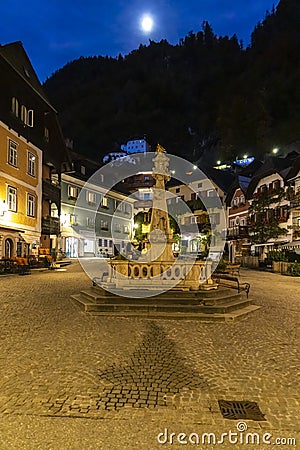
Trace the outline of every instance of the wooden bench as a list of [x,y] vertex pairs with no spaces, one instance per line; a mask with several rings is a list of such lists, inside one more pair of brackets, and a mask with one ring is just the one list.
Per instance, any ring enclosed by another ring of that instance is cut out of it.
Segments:
[[228,271],[228,273],[232,275],[236,274],[239,275],[240,269],[240,264],[237,264],[229,263],[227,264],[226,265],[226,271]]
[[26,275],[31,273],[30,267],[29,263],[28,258],[24,257],[16,257],[15,260],[18,266],[18,271],[19,275]]
[[217,284],[223,285],[223,286],[232,288],[237,289],[238,292],[245,291],[248,299],[248,297],[250,289],[250,284],[246,282],[242,283],[241,283],[237,277],[224,273],[215,273],[211,276]]

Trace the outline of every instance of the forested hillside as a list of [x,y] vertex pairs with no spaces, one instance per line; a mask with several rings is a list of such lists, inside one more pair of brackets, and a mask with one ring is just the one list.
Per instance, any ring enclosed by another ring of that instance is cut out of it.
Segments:
[[236,37],[217,37],[209,23],[204,22],[200,31],[191,32],[176,45],[171,45],[165,40],[141,46],[124,57],[113,58],[98,56],[79,59],[68,64],[54,74],[45,82],[44,87],[50,100],[59,112],[64,135],[73,140],[76,151],[98,159],[132,137],[145,135],[154,147],[158,141],[170,152],[185,157],[190,160],[197,160],[205,150],[207,155],[214,154],[218,159],[229,158],[246,153],[259,156],[271,150],[274,146],[282,148],[300,140],[300,0],[281,0],[275,10],[266,13],[265,18],[253,30],[250,46],[244,49]]

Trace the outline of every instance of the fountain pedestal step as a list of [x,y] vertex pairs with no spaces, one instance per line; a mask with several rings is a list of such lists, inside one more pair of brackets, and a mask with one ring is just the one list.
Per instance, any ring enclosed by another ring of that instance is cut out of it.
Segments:
[[220,288],[214,291],[209,291],[205,292],[201,291],[196,292],[168,291],[162,294],[144,298],[132,298],[127,291],[128,297],[124,296],[125,292],[120,290],[109,292],[99,287],[91,287],[71,297],[80,308],[88,314],[125,317],[132,316],[145,317],[147,318],[194,319],[210,321],[229,321],[238,320],[244,317],[251,312],[256,310],[260,307],[252,304],[250,299],[247,299],[245,293],[238,293],[234,289]]

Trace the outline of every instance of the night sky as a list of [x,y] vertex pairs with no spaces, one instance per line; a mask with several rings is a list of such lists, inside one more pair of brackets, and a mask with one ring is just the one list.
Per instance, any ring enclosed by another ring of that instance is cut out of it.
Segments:
[[[150,38],[156,42],[166,38],[171,44],[176,44],[192,30],[196,32],[200,30],[203,20],[209,21],[217,35],[226,35],[231,36],[235,33],[248,46],[254,26],[265,17],[265,12],[278,4],[278,0],[121,0],[34,0],[2,0],[0,6],[0,45],[21,40],[37,74],[42,81],[67,63],[81,56],[107,55],[115,57],[120,53],[125,55],[142,44],[147,44]],[[154,22],[153,31],[146,33],[141,29],[141,19],[145,13],[152,16]]]

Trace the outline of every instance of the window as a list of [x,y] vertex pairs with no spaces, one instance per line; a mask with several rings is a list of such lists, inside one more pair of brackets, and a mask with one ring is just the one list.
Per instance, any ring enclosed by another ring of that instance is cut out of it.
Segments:
[[68,185],[68,196],[69,198],[73,198],[73,199],[78,197],[78,188],[74,186],[70,185]]
[[27,110],[25,106],[23,104],[21,107],[21,118],[22,122],[26,123],[27,121]]
[[150,177],[148,176],[144,176],[144,181],[149,181],[150,179]]
[[8,210],[15,212],[17,211],[17,189],[13,187],[9,186],[8,185],[7,192],[7,200]]
[[108,201],[107,197],[103,197],[101,204],[102,207],[107,208],[108,208]]
[[26,123],[29,127],[33,127],[33,126],[34,120],[33,122],[34,115],[34,111],[32,110],[28,110],[27,113]]
[[73,214],[70,214],[70,224],[72,225],[76,225],[77,223],[77,215]]
[[102,247],[102,239],[98,239],[98,246],[101,247]]
[[207,192],[207,197],[214,197],[215,195],[215,190],[213,189],[209,190]]
[[80,170],[81,174],[85,175],[86,174],[86,170],[85,166],[81,165]]
[[90,191],[87,191],[86,195],[86,199],[89,204],[95,204],[96,202],[96,194]]
[[31,194],[27,194],[27,216],[34,217],[35,215],[35,196]]
[[18,144],[13,141],[9,139],[8,148],[8,163],[13,166],[16,167],[17,167],[18,161]]
[[104,239],[104,247],[107,247],[108,243],[107,239]]
[[44,127],[44,138],[47,143],[49,143],[49,129],[46,127]]
[[109,240],[109,247],[112,248],[113,246],[113,241],[111,240]]
[[201,188],[202,186],[202,182],[199,182],[198,184],[198,188]]
[[180,192],[180,188],[176,188],[175,191],[177,193],[179,193]]
[[149,193],[144,193],[144,200],[148,201],[149,200],[151,199],[151,194]]
[[18,98],[13,97],[12,99],[11,110],[13,114],[17,117],[19,116],[19,103],[17,99]]
[[91,228],[95,226],[95,218],[93,217],[87,217],[87,225],[90,229]]
[[126,235],[127,234],[129,233],[129,229],[128,225],[124,225],[123,227],[123,231]]
[[102,220],[100,222],[100,227],[102,230],[106,230],[107,232],[108,228],[108,221]]
[[114,227],[115,232],[120,233],[121,233],[121,225],[118,223],[116,223]]
[[28,152],[28,174],[32,176],[35,176],[35,164],[36,158],[34,154],[30,152]]

